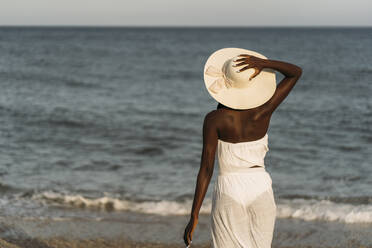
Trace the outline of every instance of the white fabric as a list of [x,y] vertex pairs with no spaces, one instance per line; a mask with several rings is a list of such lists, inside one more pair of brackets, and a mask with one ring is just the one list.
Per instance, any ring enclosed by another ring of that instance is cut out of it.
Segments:
[[205,74],[213,77],[217,77],[219,79],[217,79],[208,87],[209,91],[210,89],[213,93],[218,94],[223,88],[227,88],[225,89],[232,87],[232,86],[231,82],[227,79],[223,71],[223,69],[219,69],[213,66],[209,66],[206,70]]
[[[268,149],[268,134],[258,140],[249,142],[233,143],[218,140],[218,150],[219,174],[215,183],[213,191],[211,219],[212,248],[271,248],[276,216],[276,206],[273,193],[271,176],[265,169],[264,158]],[[262,167],[249,168],[255,165],[258,165]]]

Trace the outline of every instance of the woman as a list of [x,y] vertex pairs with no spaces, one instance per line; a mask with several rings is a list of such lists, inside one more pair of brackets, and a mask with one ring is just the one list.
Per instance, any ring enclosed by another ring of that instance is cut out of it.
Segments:
[[[213,191],[211,222],[212,248],[232,248],[236,247],[257,248],[267,248],[271,247],[276,215],[276,206],[273,193],[271,177],[265,169],[264,160],[265,155],[268,150],[268,138],[267,131],[272,113],[287,96],[302,74],[302,68],[286,62],[268,59],[263,55],[253,51],[237,48],[223,48],[212,54],[206,63],[204,71],[204,78],[207,89],[211,96],[219,102],[217,109],[212,111],[205,116],[203,127],[203,148],[201,158],[201,164],[197,179],[196,187],[190,220],[184,232],[184,242],[188,247],[192,241],[193,233],[197,225],[199,212],[213,174],[215,154],[218,150],[219,172]],[[280,72],[286,77],[276,86],[274,69]]]

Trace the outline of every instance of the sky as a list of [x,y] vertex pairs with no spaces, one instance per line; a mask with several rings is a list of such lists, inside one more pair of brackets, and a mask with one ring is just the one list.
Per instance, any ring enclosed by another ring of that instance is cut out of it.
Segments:
[[28,25],[99,26],[372,26],[372,0],[316,0],[310,1],[302,0],[178,0],[54,0],[0,0],[0,26],[17,25]]

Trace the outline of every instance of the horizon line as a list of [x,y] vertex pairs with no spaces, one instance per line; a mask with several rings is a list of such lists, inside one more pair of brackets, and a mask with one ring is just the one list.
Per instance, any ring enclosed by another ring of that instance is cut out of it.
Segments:
[[0,23],[0,28],[18,28],[16,27],[25,28],[372,28],[372,25],[255,25],[249,26],[227,25],[219,25],[221,26],[213,25],[202,25],[198,26],[194,25],[92,25],[81,25],[77,24],[67,25],[62,24],[50,25],[46,25],[42,24],[40,25],[17,25],[19,24],[13,25],[1,25]]

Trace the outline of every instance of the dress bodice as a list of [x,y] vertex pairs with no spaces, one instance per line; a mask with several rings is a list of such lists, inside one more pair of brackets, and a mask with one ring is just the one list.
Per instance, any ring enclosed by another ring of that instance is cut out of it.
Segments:
[[245,170],[249,170],[250,167],[257,165],[265,168],[264,159],[267,152],[269,150],[268,145],[268,134],[266,133],[263,137],[257,140],[253,141],[234,143],[226,142],[218,139],[218,151],[219,171],[220,173],[240,172]]

